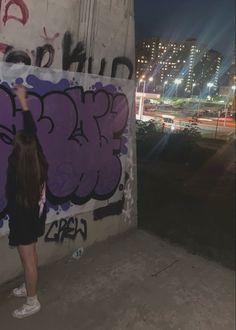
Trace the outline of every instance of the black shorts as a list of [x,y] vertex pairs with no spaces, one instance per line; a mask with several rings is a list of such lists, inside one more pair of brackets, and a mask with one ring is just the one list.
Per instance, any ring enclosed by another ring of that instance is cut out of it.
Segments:
[[9,218],[9,230],[10,228],[9,237],[9,246],[28,245],[38,241],[36,240],[43,235],[45,231],[46,209],[45,207],[41,217],[38,216],[39,212],[39,208],[37,207],[34,209],[27,209],[11,207],[8,212]]

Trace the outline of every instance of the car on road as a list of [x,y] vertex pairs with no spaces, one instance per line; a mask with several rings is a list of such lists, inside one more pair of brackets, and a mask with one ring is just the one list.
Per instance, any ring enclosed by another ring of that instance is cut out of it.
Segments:
[[163,127],[164,128],[168,128],[172,130],[173,132],[176,129],[175,120],[174,121],[175,117],[176,116],[166,115],[162,115],[162,118],[161,123]]

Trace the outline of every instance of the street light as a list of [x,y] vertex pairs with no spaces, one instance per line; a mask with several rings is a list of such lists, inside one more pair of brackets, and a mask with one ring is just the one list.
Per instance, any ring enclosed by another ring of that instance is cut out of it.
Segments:
[[174,83],[176,84],[176,98],[178,95],[178,86],[182,83],[182,79],[177,79],[179,78],[175,79]]
[[[145,76],[141,76],[143,77],[138,81],[141,83],[143,82],[143,93],[147,92],[146,91],[146,83]],[[151,76],[148,80],[149,82],[153,82],[154,80],[153,76],[152,78]]]
[[[138,81],[141,83],[143,82],[143,89],[141,97],[140,95],[139,111],[139,119],[142,120],[144,108],[144,96],[146,89],[146,83],[145,76],[141,76],[143,77]],[[154,80],[153,77],[151,77],[147,80],[150,82],[152,82]]]
[[209,82],[207,85],[207,86],[209,89],[209,96],[211,96],[211,88],[215,85],[213,83]]
[[192,84],[192,88],[191,99],[193,96],[194,87],[196,87],[196,83],[194,83]]
[[146,85],[146,80],[144,79],[140,79],[139,82],[140,83],[144,82],[143,83],[143,89],[142,93],[145,93]]
[[168,81],[165,81],[163,85],[163,100],[165,96],[165,87],[168,83]]
[[139,83],[142,83],[143,81],[143,88],[141,96],[140,95],[139,110],[138,114],[139,116],[139,120],[142,120],[143,113],[144,101],[144,96],[146,84],[145,76],[141,76],[143,77],[139,80]]
[[232,95],[233,93],[232,98],[232,110],[235,111],[235,105],[236,101],[235,96],[236,85],[234,85],[230,88],[232,88]]
[[[148,79],[149,83],[151,83],[155,80],[153,79],[155,78],[151,77]],[[153,85],[151,89],[153,92]],[[149,88],[149,90],[150,90],[150,89]]]

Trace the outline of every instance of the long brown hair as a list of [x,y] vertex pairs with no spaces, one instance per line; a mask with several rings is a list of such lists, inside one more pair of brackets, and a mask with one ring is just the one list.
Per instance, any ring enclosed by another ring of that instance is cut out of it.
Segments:
[[[23,131],[18,131],[15,136],[13,149],[12,153],[9,158],[9,165],[12,170],[11,177],[11,182],[14,186],[14,190],[15,199],[18,205],[28,208],[35,207],[38,203],[44,184],[47,180],[47,175],[48,165],[45,157],[42,151],[39,147],[35,136],[27,134]],[[13,187],[9,187],[11,190]]]

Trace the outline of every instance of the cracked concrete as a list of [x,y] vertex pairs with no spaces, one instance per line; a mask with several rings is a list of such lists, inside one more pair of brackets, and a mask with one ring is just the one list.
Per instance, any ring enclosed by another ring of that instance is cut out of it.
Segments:
[[27,319],[19,320],[13,319],[10,314],[23,300],[9,296],[10,290],[21,282],[23,278],[19,278],[0,287],[0,306],[1,330],[29,329],[60,330],[158,330],[231,330],[235,329],[234,272],[220,265],[198,256],[189,254],[181,248],[172,245],[154,236],[140,230],[136,230],[122,236],[97,244],[86,250],[82,258],[77,261],[68,262],[68,258],[46,267],[40,269],[39,296],[42,306],[41,312]]

